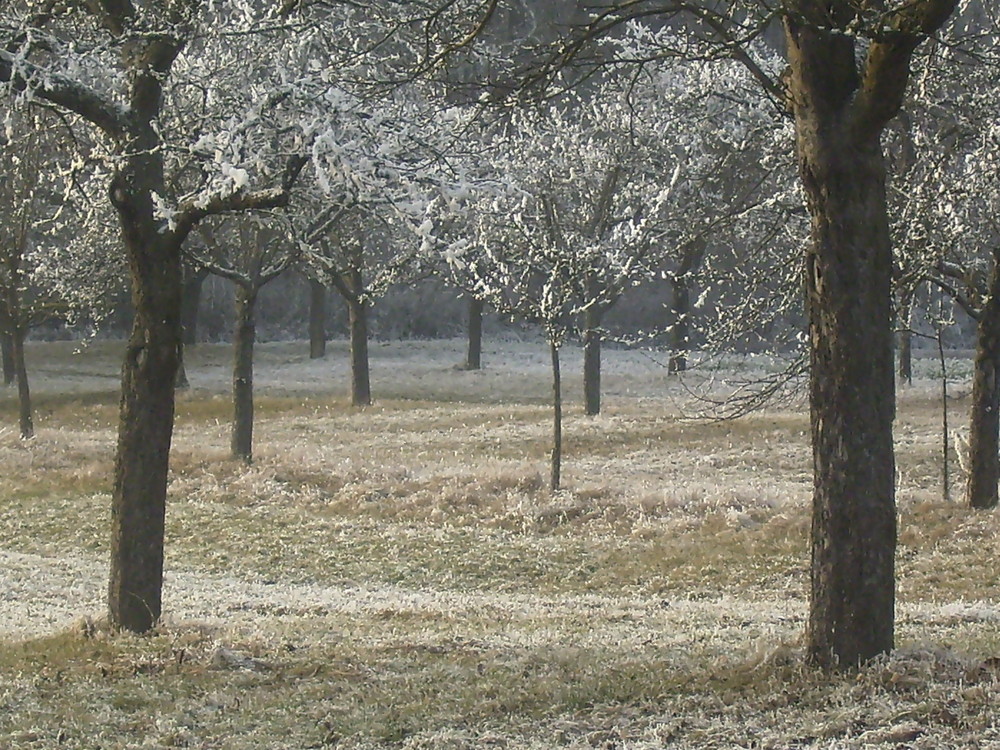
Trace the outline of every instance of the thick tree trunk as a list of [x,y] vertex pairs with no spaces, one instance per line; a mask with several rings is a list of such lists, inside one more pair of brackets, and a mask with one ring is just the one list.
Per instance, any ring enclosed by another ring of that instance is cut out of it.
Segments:
[[896,540],[892,430],[894,399],[891,293],[892,258],[886,209],[884,161],[877,138],[861,142],[835,129],[825,133],[799,132],[801,169],[812,219],[812,241],[807,253],[807,285],[811,348],[811,414],[814,474],[811,607],[808,631],[808,650],[812,660],[823,667],[851,666],[892,649],[894,634],[894,556]]
[[252,459],[252,445],[254,414],[253,389],[253,355],[255,339],[255,314],[256,290],[237,284],[235,293],[236,307],[236,318],[233,341],[234,351],[233,384],[234,413],[231,440],[231,451],[234,458],[250,463]]
[[585,316],[583,344],[584,348],[584,379],[585,413],[589,416],[599,415],[601,408],[601,352],[602,342],[601,325],[604,311],[593,305],[586,310]]
[[183,331],[182,339],[184,346],[194,346],[197,342],[197,323],[201,297],[204,283],[209,274],[207,269],[200,267],[192,270],[186,269],[184,273],[184,285],[182,295],[182,305],[181,318]]
[[981,311],[978,323],[970,424],[968,465],[969,469],[966,487],[966,501],[970,507],[981,509],[995,508],[998,504],[998,483],[1000,479],[1000,247],[994,249],[994,257],[990,280],[989,296]]
[[5,386],[9,386],[14,384],[17,378],[13,352],[13,337],[8,333],[0,333],[0,358],[2,358],[3,380]]
[[314,279],[309,279],[310,298],[309,317],[309,327],[310,359],[316,359],[324,358],[326,351],[326,288],[324,284]]
[[371,397],[368,346],[368,325],[367,320],[368,304],[362,299],[352,298],[348,300],[350,337],[351,367],[352,379],[351,383],[352,405],[357,406],[366,406],[371,404]]
[[812,238],[806,254],[806,281],[811,353],[810,394],[814,476],[810,610],[806,644],[811,661],[824,668],[849,667],[892,649],[894,642],[894,556],[896,541],[892,431],[894,390],[891,308],[892,260],[885,195],[885,168],[879,140],[880,126],[863,121],[856,104],[858,80],[854,43],[788,17],[785,22],[791,74],[788,93],[795,110],[800,172],[812,221]]
[[560,489],[561,479],[562,437],[562,401],[560,360],[558,343],[550,340],[550,347],[552,371],[553,395],[553,441],[551,454],[550,475],[550,489],[554,492]]
[[671,354],[668,364],[668,373],[678,373],[687,371],[687,355],[690,344],[690,290],[686,275],[682,274],[672,278],[672,289],[673,293],[671,304],[672,317],[671,340]]
[[912,385],[912,334],[911,330],[913,299],[914,293],[911,289],[900,294],[900,304],[897,339],[898,351],[898,376],[900,384]]
[[484,301],[471,296],[468,301],[468,343],[465,370],[481,370],[482,338],[482,328],[484,308]]
[[26,440],[34,437],[33,416],[24,350],[24,344],[25,334],[23,330],[18,330],[11,336],[13,367],[18,390],[19,416],[19,426],[21,438]]
[[161,611],[165,511],[168,464],[174,416],[174,386],[181,342],[180,308],[182,288],[180,250],[155,234],[144,234],[126,223],[124,232],[133,270],[133,292],[136,314],[122,370],[122,391],[113,495],[111,569],[109,588],[109,611],[111,626],[137,632],[147,631],[158,621]]

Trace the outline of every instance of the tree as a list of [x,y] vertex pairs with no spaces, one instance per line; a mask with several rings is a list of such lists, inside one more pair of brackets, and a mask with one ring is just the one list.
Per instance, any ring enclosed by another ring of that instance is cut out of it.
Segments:
[[[974,6],[964,9],[955,22],[965,37],[958,45],[935,45],[920,59],[917,71],[922,83],[910,97],[900,153],[912,153],[892,193],[899,215],[894,225],[904,310],[911,306],[918,287],[928,281],[950,296],[976,323],[976,353],[974,359],[972,401],[970,408],[966,503],[973,508],[996,508],[1000,478],[1000,418],[1000,309],[997,261],[1000,256],[1000,223],[996,218],[1000,202],[1000,181],[997,177],[996,153],[1000,145],[1000,134],[993,117],[999,104],[996,53],[1000,46],[1000,31],[995,20],[988,24]],[[922,159],[915,158],[918,151],[930,152]]]
[[679,0],[667,3],[641,2],[615,3],[598,11],[582,33],[565,45],[541,77],[581,56],[594,39],[632,23],[686,14],[692,31],[687,49],[665,45],[660,55],[718,54],[720,50],[742,62],[776,101],[784,103],[794,120],[799,171],[813,230],[806,252],[806,287],[810,356],[810,397],[814,476],[810,611],[807,632],[809,660],[823,668],[850,667],[892,649],[894,640],[896,526],[892,434],[894,394],[891,307],[893,261],[886,198],[886,167],[880,139],[889,121],[899,112],[909,80],[911,59],[920,44],[944,25],[958,0],[902,0],[872,4],[845,0],[785,0],[779,8],[789,67],[778,82],[757,63],[749,43],[773,16],[768,3],[753,4],[763,13],[755,20],[752,6],[734,12],[713,3]]
[[200,227],[200,234],[204,242],[204,253],[190,246],[187,253],[198,266],[233,283],[235,290],[235,320],[233,336],[233,418],[231,438],[231,453],[234,458],[250,463],[252,456],[254,417],[253,384],[253,354],[256,337],[255,309],[259,291],[286,270],[298,257],[297,249],[279,219],[267,221],[258,216],[238,222],[230,221],[211,228],[207,222]]

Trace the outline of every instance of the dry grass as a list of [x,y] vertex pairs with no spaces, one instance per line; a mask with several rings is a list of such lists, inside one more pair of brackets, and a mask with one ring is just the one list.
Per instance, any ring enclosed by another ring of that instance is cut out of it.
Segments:
[[[545,488],[549,419],[544,349],[526,344],[503,344],[484,373],[458,371],[459,342],[380,345],[372,350],[377,405],[360,411],[347,406],[345,366],[336,347],[325,362],[309,362],[299,344],[264,345],[260,350],[256,462],[250,468],[228,459],[228,351],[201,345],[187,357],[193,388],[179,399],[168,518],[166,618],[158,633],[139,639],[101,631],[118,345],[96,342],[80,355],[64,344],[38,345],[31,351],[39,415],[39,438],[23,444],[11,429],[0,431],[0,629],[8,636],[0,654],[0,748],[595,747],[663,748],[1000,747],[991,705],[1000,697],[996,514],[975,514],[940,500],[937,410],[929,381],[901,395],[899,423],[899,652],[846,678],[826,677],[803,666],[800,645],[806,606],[809,456],[805,413],[781,410],[725,424],[688,421],[688,390],[636,352],[608,352],[606,414],[590,420],[571,408],[567,420],[565,490],[553,496]],[[13,394],[0,394],[0,418],[13,422]],[[953,424],[962,425],[964,402],[954,401]]]

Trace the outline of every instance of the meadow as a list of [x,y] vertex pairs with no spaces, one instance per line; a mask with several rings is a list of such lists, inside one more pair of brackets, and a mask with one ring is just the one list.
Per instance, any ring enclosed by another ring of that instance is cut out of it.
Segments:
[[[28,352],[38,437],[19,441],[13,388],[0,395],[0,748],[631,748],[1000,748],[1000,636],[999,515],[962,508],[960,468],[954,467],[952,499],[942,498],[940,404],[933,361],[920,360],[916,384],[899,390],[896,430],[899,517],[897,651],[845,676],[822,674],[803,663],[802,636],[807,609],[809,504],[812,480],[807,408],[797,397],[736,421],[701,419],[706,401],[773,366],[765,360],[735,360],[678,377],[666,374],[665,357],[641,351],[606,351],[603,414],[587,418],[581,410],[580,351],[567,347],[563,490],[552,495],[546,486],[550,423],[547,353],[540,342],[487,342],[483,371],[463,371],[461,341],[375,343],[371,348],[374,406],[360,410],[349,405],[346,345],[333,341],[324,360],[310,361],[303,342],[263,344],[257,349],[255,459],[250,467],[229,458],[229,348],[201,343],[185,354],[191,387],[179,395],[168,510],[165,617],[154,633],[142,637],[108,634],[103,617],[120,342],[32,343]],[[967,418],[969,362],[951,360],[950,425],[960,432]]]

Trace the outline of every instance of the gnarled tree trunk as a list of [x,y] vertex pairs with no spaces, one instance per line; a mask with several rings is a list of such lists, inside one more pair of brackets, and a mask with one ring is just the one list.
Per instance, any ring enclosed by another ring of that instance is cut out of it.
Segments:
[[998,507],[998,483],[1000,479],[1000,246],[993,250],[993,266],[990,277],[988,297],[980,312],[978,321],[970,422],[968,466],[969,470],[966,486],[966,501],[971,508],[985,509]]
[[231,453],[234,458],[250,463],[252,459],[252,445],[254,418],[253,379],[253,356],[255,340],[255,316],[256,290],[249,286],[237,284],[235,290],[235,323],[233,340],[234,354],[233,377],[233,394],[234,414],[231,439]]

